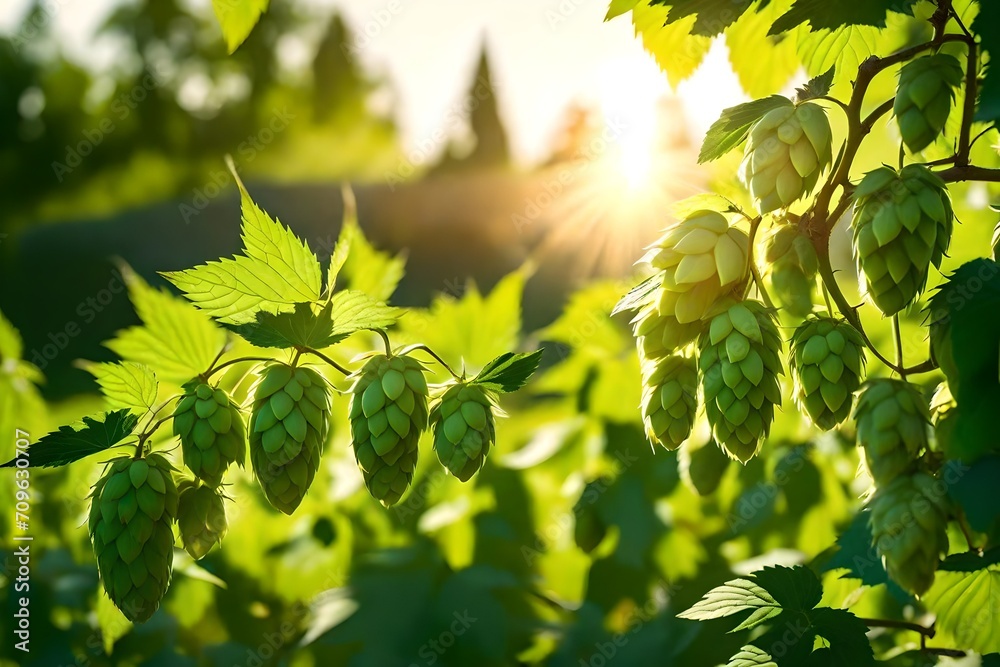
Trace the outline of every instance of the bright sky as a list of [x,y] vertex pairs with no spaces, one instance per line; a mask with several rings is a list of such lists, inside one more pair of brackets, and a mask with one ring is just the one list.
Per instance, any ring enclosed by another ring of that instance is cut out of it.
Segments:
[[[607,2],[590,0],[271,0],[338,7],[358,36],[359,58],[366,67],[388,76],[401,102],[395,110],[408,149],[426,145],[438,131],[455,131],[455,114],[472,77],[481,45],[485,39],[490,56],[501,113],[506,121],[515,157],[527,164],[543,158],[568,106],[575,101],[597,103],[607,115],[622,118],[626,125],[642,125],[659,97],[670,92],[666,79],[635,37],[628,15],[604,23]],[[745,100],[728,63],[724,46],[717,43],[698,72],[678,89],[694,134],[699,137],[723,108]],[[68,56],[86,66],[99,66],[115,58],[113,43],[95,44],[89,35],[120,0],[45,0],[44,6],[55,8],[51,21]],[[30,0],[5,0],[0,8],[0,31],[13,31]],[[188,0],[189,4],[208,7],[211,0]]]

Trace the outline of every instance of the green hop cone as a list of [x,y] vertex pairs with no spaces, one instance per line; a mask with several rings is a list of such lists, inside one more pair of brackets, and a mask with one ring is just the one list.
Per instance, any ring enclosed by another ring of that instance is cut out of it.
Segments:
[[[669,326],[675,321],[681,325],[695,323],[708,317],[715,312],[718,301],[724,296],[742,291],[748,276],[747,262],[749,239],[744,232],[730,225],[725,216],[715,211],[701,210],[695,212],[667,231],[648,253],[646,259],[654,269],[662,271],[662,283],[657,293],[656,311],[665,318]],[[670,335],[687,343],[697,331],[678,331]]]
[[693,359],[680,355],[672,355],[656,360],[645,360],[642,367],[643,387],[641,410],[646,433],[651,443],[660,445],[669,450],[676,450],[691,434],[698,407],[697,399],[698,381],[697,365]]
[[810,240],[793,224],[780,224],[773,228],[763,241],[761,255],[765,261],[765,277],[770,281],[771,293],[780,306],[796,317],[803,318],[813,311],[813,294],[818,266],[818,261],[815,249]]
[[865,361],[865,344],[859,333],[847,322],[827,317],[810,317],[795,330],[790,343],[792,377],[795,385],[794,394],[797,405],[805,411],[820,429],[829,430],[841,423],[850,415],[853,395],[861,384]]
[[709,496],[716,491],[723,476],[731,463],[731,459],[711,440],[701,441],[690,440],[678,450],[678,471],[684,483],[700,496]]
[[429,420],[434,432],[434,446],[441,464],[461,481],[466,482],[481,469],[487,456],[495,441],[495,427],[493,410],[496,398],[483,387],[474,384],[458,383],[448,388],[431,409]]
[[109,462],[107,471],[94,487],[88,525],[101,579],[107,595],[130,621],[142,624],[157,610],[171,579],[174,540],[172,524],[178,508],[178,493],[171,476],[172,466],[159,454],[151,454],[143,459],[119,458]]
[[858,397],[854,417],[857,423],[857,436],[859,444],[863,447],[866,467],[877,486],[887,485],[897,477],[907,474],[915,468],[917,456],[928,443],[927,427],[929,422],[927,406],[918,389],[913,385],[903,380],[880,378],[866,382]]
[[369,492],[387,508],[399,500],[411,482],[417,461],[419,436],[428,425],[428,391],[422,364],[412,357],[375,355],[360,370],[352,390],[350,413],[354,452]]
[[640,310],[632,322],[638,348],[643,358],[658,359],[667,356],[697,338],[703,328],[703,322],[699,320],[681,325],[673,314],[661,314],[656,304],[649,304]]
[[852,225],[854,254],[863,278],[863,289],[886,316],[894,315],[913,302],[925,286],[930,264],[938,268],[949,246],[953,224],[953,213],[950,197],[943,181],[923,165],[910,164],[898,172],[889,167],[881,167],[867,174],[854,193],[856,201]]
[[780,405],[781,397],[778,376],[783,372],[780,359],[781,341],[771,313],[758,301],[745,301],[733,305],[724,312],[713,318],[706,333],[699,340],[699,367],[707,417],[717,441],[731,457],[745,463],[756,454],[772,423],[776,404]]
[[210,486],[217,486],[222,483],[223,476],[229,465],[235,462],[242,468],[245,460],[247,445],[246,431],[240,409],[222,389],[194,380],[185,385],[185,393],[179,402],[173,414],[173,433],[180,438],[184,463],[197,477]]
[[325,378],[312,368],[290,366],[280,362],[268,362],[259,370],[257,380],[249,393],[254,397],[250,422],[250,456],[255,474],[269,503],[284,514],[290,514],[298,507],[315,476],[330,429],[331,389]]
[[901,475],[885,486],[880,486],[868,503],[872,513],[869,518],[874,543],[890,578],[907,590],[919,596],[931,588],[940,557],[948,553],[947,522],[947,511],[944,488],[931,476],[922,472],[909,475]]
[[832,157],[832,133],[825,111],[816,104],[807,102],[797,105],[782,106],[767,113],[752,126],[746,146],[741,171],[741,178],[750,191],[758,211],[764,213],[785,207],[811,192]]
[[939,53],[914,59],[901,68],[894,106],[894,112],[903,141],[912,152],[923,150],[935,140],[944,130],[957,89],[963,79],[963,69],[956,58],[947,54]]
[[179,495],[177,521],[182,542],[185,549],[195,560],[201,559],[217,544],[221,544],[228,530],[228,525],[223,498],[217,489],[192,482],[183,482],[179,487]]

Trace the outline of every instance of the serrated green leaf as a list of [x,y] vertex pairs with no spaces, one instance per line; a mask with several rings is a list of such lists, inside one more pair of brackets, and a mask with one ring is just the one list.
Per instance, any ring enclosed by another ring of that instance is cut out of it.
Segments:
[[[116,445],[132,433],[138,423],[139,417],[126,409],[104,413],[101,419],[93,417],[83,417],[83,428],[75,429],[70,426],[62,426],[56,431],[48,433],[29,446],[27,452],[30,467],[56,467],[68,464]],[[1,467],[15,467],[16,458],[4,463]]]
[[690,608],[678,614],[678,618],[693,620],[708,620],[726,617],[743,611],[752,610],[752,614],[733,631],[752,628],[780,614],[782,610],[779,604],[768,591],[753,581],[745,579],[735,579],[713,589]]
[[640,0],[632,10],[632,19],[636,35],[641,37],[645,50],[653,56],[659,66],[667,75],[670,85],[675,87],[694,72],[701,63],[711,46],[711,38],[690,34],[697,17],[689,16],[665,26],[668,16],[668,8],[661,6],[650,6],[649,0]]
[[809,100],[828,95],[833,83],[836,68],[833,64],[826,72],[814,77],[802,86],[796,89],[796,102],[800,103]]
[[611,0],[609,7],[604,20],[608,21],[616,17],[624,14],[632,10],[639,0]]
[[306,347],[314,349],[321,349],[337,343],[349,334],[334,334],[333,303],[328,303],[321,308],[307,303],[296,304],[295,312],[275,314],[259,312],[255,322],[228,326],[232,331],[255,346],[288,349],[296,347]]
[[231,54],[245,41],[262,15],[268,8],[269,0],[212,0],[212,5],[227,45],[227,50]]
[[774,22],[768,34],[775,34],[792,29],[803,23],[808,23],[813,31],[824,29],[836,29],[843,26],[862,25],[886,27],[886,16],[889,11],[912,14],[912,7],[920,0],[838,0],[834,2],[827,0],[795,0],[791,8]]
[[712,37],[719,34],[747,13],[754,0],[652,0],[652,5],[663,5],[669,7],[669,14],[667,20],[668,25],[696,14],[696,19],[691,29],[692,34]]
[[376,300],[387,301],[391,298],[404,274],[406,261],[404,255],[394,255],[376,249],[365,236],[356,220],[346,219],[338,241],[338,245],[342,242],[349,246],[350,250],[339,274],[344,278],[344,288],[365,292]]
[[125,360],[144,364],[152,369],[160,380],[180,384],[207,370],[226,343],[226,333],[214,325],[210,319],[190,304],[160,289],[151,287],[140,277],[126,267],[122,272],[131,301],[143,324],[119,332],[106,346]]
[[327,294],[333,295],[338,277],[350,254],[352,237],[356,235],[351,232],[352,226],[357,227],[356,207],[353,194],[345,184],[343,191],[344,207],[344,216],[340,233],[331,255],[327,273],[327,277],[325,289]]
[[947,557],[939,564],[938,571],[959,572],[974,572],[995,565],[1000,564],[1000,546],[996,546],[982,553],[975,551],[964,552],[951,555]]
[[972,529],[981,532],[986,532],[1000,525],[1000,495],[996,491],[996,482],[1000,477],[1000,455],[988,455],[977,460],[964,470],[956,483],[948,486],[949,495],[962,507]]
[[321,268],[318,260],[305,243],[300,240],[286,227],[266,215],[244,191],[242,197],[242,236],[245,247],[245,256],[225,258],[186,270],[161,273],[203,311],[223,323],[238,324],[253,321],[258,312],[279,313],[292,311],[296,303],[311,302],[320,299],[322,285]]
[[726,667],[778,667],[770,655],[766,652],[752,645],[741,647],[740,651],[731,658]]
[[530,353],[506,353],[491,361],[471,382],[482,385],[501,392],[508,393],[515,391],[523,387],[531,376],[537,370],[543,351],[540,349]]
[[876,53],[878,45],[879,29],[868,26],[848,26],[833,30],[822,30],[799,35],[797,39],[797,53],[802,64],[810,76],[819,76],[834,67],[834,82],[852,80],[862,62]]
[[702,144],[698,162],[702,163],[714,160],[724,155],[744,141],[754,123],[771,110],[793,104],[788,98],[777,95],[772,96],[724,109],[720,117],[709,129]]
[[787,567],[783,566],[764,567],[750,575],[756,583],[760,586],[784,609],[792,611],[806,611],[815,607],[822,597],[822,585],[819,579],[812,570],[804,566]]
[[366,293],[354,290],[345,290],[334,295],[330,303],[333,324],[330,334],[339,340],[354,332],[362,330],[383,330],[395,324],[400,317],[401,311],[375,299]]
[[867,637],[868,627],[863,621],[849,611],[824,607],[815,609],[809,612],[810,623],[818,636],[826,640],[829,646],[813,653],[822,653],[822,658],[816,660],[816,664],[828,665],[830,667],[873,667],[876,663],[871,645]]
[[749,11],[743,13],[735,23],[726,29],[725,37],[730,63],[740,82],[742,88],[752,98],[760,98],[782,91],[800,67],[796,54],[796,32],[790,32],[775,36],[767,35],[767,29],[785,6],[780,2],[772,1],[762,8],[763,2],[758,3]]
[[85,362],[81,366],[94,376],[107,400],[110,409],[126,408],[141,413],[151,409],[156,400],[158,385],[154,371],[146,365],[130,361],[113,363],[97,363]]
[[634,287],[618,301],[610,314],[615,315],[619,313],[638,309],[650,302],[657,289],[661,286],[663,280],[663,276],[662,272],[658,272],[650,276]]
[[848,570],[840,577],[858,579],[867,586],[887,585],[893,596],[903,602],[913,598],[888,577],[881,560],[874,545],[869,520],[870,510],[861,510],[855,514],[850,524],[836,540],[837,549],[823,565],[822,572],[838,569]]
[[934,583],[931,588],[923,597],[922,601],[929,610],[937,615],[936,628],[938,635],[936,639],[946,645],[958,646],[984,654],[1000,652],[1000,633],[995,631],[1000,623],[1000,566],[994,565],[972,572],[937,572]]

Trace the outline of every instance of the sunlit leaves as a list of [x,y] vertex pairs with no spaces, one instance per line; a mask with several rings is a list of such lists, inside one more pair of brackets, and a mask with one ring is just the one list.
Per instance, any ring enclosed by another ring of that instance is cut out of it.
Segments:
[[633,9],[632,18],[637,36],[641,36],[645,50],[652,54],[660,67],[666,74],[671,85],[675,86],[695,72],[711,46],[711,37],[692,35],[691,30],[696,20],[696,16],[689,16],[665,26],[668,14],[668,8],[663,6],[650,6],[647,0],[640,0]]
[[696,14],[696,19],[692,27],[692,33],[696,35],[715,36],[746,14],[754,0],[652,0],[651,4],[668,6],[670,11],[667,21],[668,25]]
[[785,106],[789,106],[793,103],[786,98],[778,95],[773,95],[768,97],[724,109],[721,116],[709,129],[702,144],[698,160],[702,163],[717,159],[743,142],[749,133],[751,126],[764,115],[770,111]]
[[912,7],[919,0],[840,0],[833,2],[826,0],[795,0],[791,8],[775,21],[771,29],[772,34],[792,29],[801,24],[808,22],[813,31],[824,29],[836,29],[846,25],[862,25],[885,27],[887,12],[892,11],[906,13],[912,13]]
[[729,61],[738,77],[742,88],[750,97],[759,98],[782,91],[799,67],[796,51],[796,32],[768,36],[767,29],[783,8],[782,3],[775,0],[762,9],[758,3],[753,9],[742,14],[739,19],[724,32],[729,55]]
[[745,579],[734,579],[710,591],[692,607],[678,615],[679,618],[694,620],[707,620],[726,617],[744,611],[752,610],[751,614],[733,630],[738,630],[752,628],[776,616],[781,613],[781,606],[768,591],[753,581]]
[[1000,633],[995,632],[1000,622],[1000,565],[992,566],[971,572],[956,572],[938,571],[933,585],[923,598],[924,604],[937,615],[936,629],[946,643],[949,637],[954,644],[983,654],[1000,652]]
[[529,353],[516,354],[508,352],[491,361],[473,380],[474,384],[479,384],[496,391],[505,392],[513,392],[524,386],[533,373],[537,370],[542,354],[542,349]]
[[344,287],[363,292],[378,300],[386,301],[390,299],[403,275],[406,262],[405,256],[391,254],[377,249],[366,239],[355,218],[347,217],[344,222],[337,245],[334,249],[332,263],[339,261],[338,248],[342,245],[349,247],[350,251],[343,263],[338,275],[343,279]]
[[[56,431],[47,434],[30,445],[27,451],[28,467],[55,467],[65,465],[107,449],[119,443],[132,433],[138,423],[139,418],[126,409],[105,413],[99,418],[83,417],[83,427],[62,426]],[[14,458],[0,467],[14,467],[18,459]]]
[[106,398],[109,407],[113,409],[125,408],[142,413],[152,408],[157,396],[157,382],[154,372],[146,365],[134,362],[126,361],[117,363],[84,363],[82,367],[93,375]]
[[212,0],[213,9],[220,24],[227,46],[228,52],[232,53],[243,43],[268,7],[270,0]]

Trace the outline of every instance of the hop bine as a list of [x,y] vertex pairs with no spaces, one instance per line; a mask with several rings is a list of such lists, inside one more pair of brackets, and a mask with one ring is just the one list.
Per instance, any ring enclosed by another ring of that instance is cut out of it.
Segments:
[[797,317],[804,318],[813,311],[813,290],[818,269],[818,259],[812,242],[793,224],[786,223],[775,226],[763,241],[761,254],[766,262],[765,275],[769,280],[773,297],[781,307]]
[[159,454],[151,454],[143,459],[119,458],[111,461],[105,475],[99,479],[93,490],[88,526],[103,586],[112,601],[131,622],[142,623],[149,619],[157,609],[168,587],[171,576],[174,538],[171,524],[178,511],[178,492],[171,477],[172,466]]
[[863,447],[866,466],[877,487],[885,486],[897,478],[908,474],[916,467],[916,457],[928,444],[927,430],[929,417],[926,403],[914,385],[901,380],[882,378],[868,381],[859,395],[855,412],[858,442]]
[[948,553],[947,522],[947,511],[944,488],[939,488],[934,478],[922,471],[911,474],[898,476],[890,483],[878,489],[869,502],[871,511],[870,522],[873,540],[889,577],[914,594],[921,595],[931,587],[940,557]]
[[495,425],[493,412],[496,402],[496,397],[482,387],[474,384],[459,383],[449,387],[435,404],[431,411],[429,420],[434,432],[434,447],[441,463],[456,477],[465,482],[480,470],[495,441]]
[[832,160],[832,133],[825,111],[817,105],[809,102],[796,105],[787,104],[768,112],[753,125],[746,145],[741,175],[755,202],[758,212],[765,213],[786,207],[812,191],[824,169]]
[[418,454],[417,446],[421,431],[428,426],[428,390],[421,363],[408,355],[396,356],[374,355],[358,373],[352,391],[350,414],[354,452],[369,492],[387,507],[397,503],[412,481]]
[[794,394],[796,402],[821,429],[828,430],[843,422],[850,415],[853,395],[861,384],[865,360],[863,339],[853,327],[844,321],[826,317],[814,317],[805,321],[795,330],[791,342],[792,374],[795,387]]
[[957,89],[963,79],[963,70],[957,59],[949,54],[939,53],[914,59],[901,68],[893,110],[903,141],[912,152],[923,150],[935,140],[944,130]]
[[180,438],[184,463],[196,476],[210,486],[219,486],[226,470],[234,461],[242,468],[246,456],[247,442],[246,432],[241,411],[224,390],[193,379],[184,386],[185,392],[173,414],[173,433]]
[[195,560],[201,559],[217,544],[221,544],[228,530],[228,525],[223,498],[216,489],[193,482],[187,481],[179,485],[179,495],[177,521],[182,542],[185,549]]
[[852,225],[854,253],[864,280],[863,289],[885,315],[893,315],[912,303],[925,286],[930,264],[938,268],[949,246],[953,223],[951,200],[944,182],[923,165],[910,164],[898,172],[889,167],[882,167],[867,174],[854,193],[856,204]]
[[268,362],[259,372],[257,380],[250,393],[254,397],[250,423],[250,456],[255,474],[270,504],[285,514],[290,514],[298,507],[315,476],[330,427],[331,391],[329,384],[317,371],[307,367],[294,367],[278,362]]
[[697,400],[698,381],[697,366],[693,359],[680,355],[671,355],[660,359],[644,360],[642,370],[643,378],[642,415],[646,433],[651,443],[660,445],[669,450],[676,450],[691,434],[698,407]]
[[699,366],[707,416],[716,439],[731,457],[745,463],[756,454],[764,438],[768,435],[774,414],[774,406],[782,401],[777,377],[783,372],[780,359],[781,340],[774,322],[774,316],[758,301],[745,301],[733,305],[712,319],[708,330],[699,340]]

